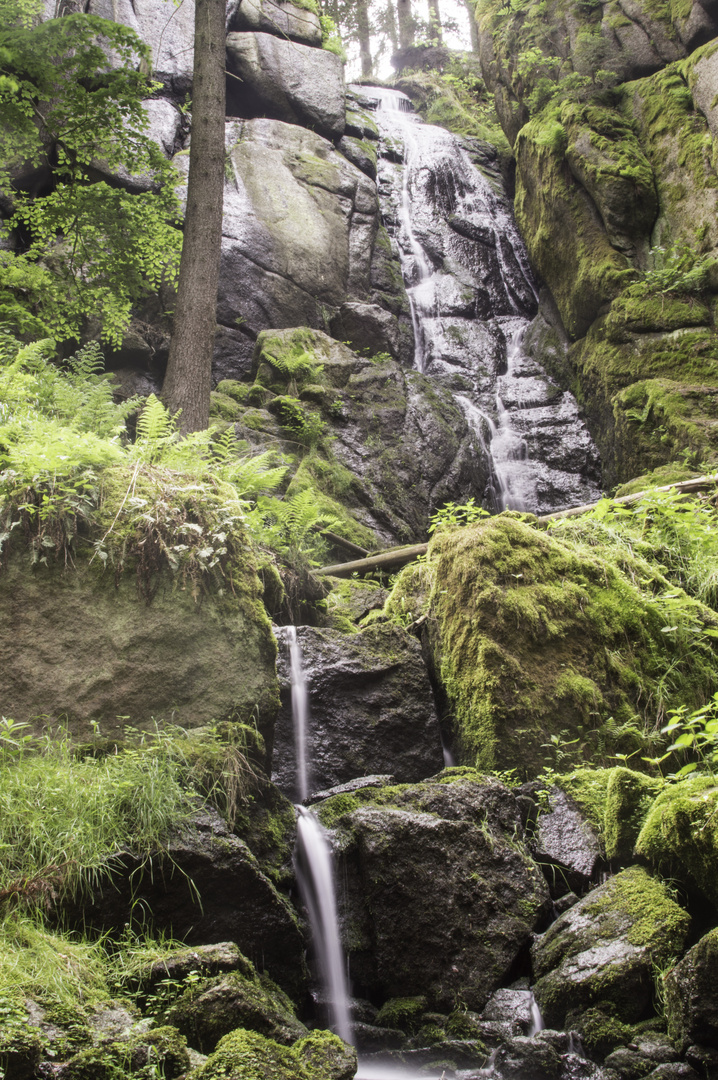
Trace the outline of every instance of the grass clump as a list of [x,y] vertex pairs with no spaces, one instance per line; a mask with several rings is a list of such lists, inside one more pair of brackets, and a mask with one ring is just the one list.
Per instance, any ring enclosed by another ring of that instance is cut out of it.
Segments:
[[169,833],[196,809],[196,799],[184,782],[179,764],[161,744],[130,747],[110,756],[77,759],[66,741],[49,741],[40,753],[18,753],[0,739],[0,899],[6,906],[18,904],[49,908],[57,898],[76,898],[112,873],[121,851],[129,849],[148,858],[161,849]]

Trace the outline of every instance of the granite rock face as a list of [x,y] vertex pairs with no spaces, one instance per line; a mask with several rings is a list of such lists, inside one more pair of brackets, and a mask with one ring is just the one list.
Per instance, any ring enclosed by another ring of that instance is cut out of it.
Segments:
[[229,32],[242,31],[255,31],[271,34],[310,46],[321,47],[322,35],[319,17],[312,11],[294,4],[287,0],[241,0],[231,5],[228,14],[227,24]]
[[332,52],[306,46],[263,32],[231,32],[227,37],[227,53],[229,70],[243,81],[238,95],[229,92],[228,113],[240,115],[260,115],[264,113],[284,122],[304,125],[329,138],[341,138],[345,127],[345,96],[342,60]]

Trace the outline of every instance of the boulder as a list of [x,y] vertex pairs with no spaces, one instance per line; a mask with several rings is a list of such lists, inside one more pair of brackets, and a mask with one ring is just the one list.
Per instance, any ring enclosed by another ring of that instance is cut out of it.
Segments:
[[356,1070],[356,1053],[332,1033],[317,1031],[290,1047],[284,1046],[255,1032],[238,1029],[223,1038],[212,1055],[192,1074],[193,1080],[215,1080],[219,1076],[240,1080],[351,1080]]
[[678,879],[693,892],[698,892],[714,907],[718,906],[718,898],[716,870],[718,866],[718,792],[712,776],[692,776],[678,784],[667,786],[654,802],[648,812],[636,842],[636,855],[650,863],[666,876]]
[[446,770],[423,784],[367,789],[329,799],[315,807],[322,823],[334,829],[340,887],[338,902],[343,939],[353,984],[357,992],[379,999],[425,995],[430,1007],[450,1011],[458,998],[468,1009],[481,1009],[506,977],[549,910],[548,892],[541,874],[515,838],[521,836],[520,815],[512,794],[502,785],[470,770]]
[[186,0],[178,7],[170,0],[91,0],[86,12],[129,26],[150,47],[153,76],[169,83],[174,91],[182,96],[190,90],[193,70],[193,54],[195,5],[194,0]]
[[548,1026],[561,1027],[571,1009],[586,1009],[601,1002],[611,1002],[619,1019],[629,1023],[638,1021],[650,1014],[653,998],[653,971],[656,964],[660,965],[682,950],[690,925],[690,916],[671,899],[665,886],[638,867],[631,867],[612,878],[562,915],[533,945],[531,952],[535,975],[534,993]]
[[[391,773],[397,782],[416,781],[443,768],[443,756],[440,732],[430,684],[424,667],[418,641],[396,626],[375,626],[355,635],[305,626],[297,629],[308,689],[310,713],[306,754],[310,770],[309,791],[319,791],[371,773]],[[296,797],[295,774],[296,758],[292,721],[289,651],[280,637],[279,667],[282,705],[275,732],[272,772],[275,784],[292,798]]]
[[284,0],[240,0],[230,5],[227,24],[228,31],[255,31],[272,34],[286,40],[296,41],[309,46],[322,47],[322,32],[318,15],[307,7]]
[[217,812],[206,810],[197,813],[180,831],[168,840],[163,851],[149,857],[127,853],[118,858],[118,869],[110,885],[96,888],[92,896],[66,914],[71,922],[98,929],[121,931],[137,911],[151,911],[154,926],[184,940],[189,947],[227,941],[235,941],[244,956],[253,962],[260,972],[266,970],[287,992],[300,999],[305,990],[304,942],[293,907],[264,873],[245,842],[232,834]]
[[718,966],[718,930],[714,929],[704,936],[664,977],[665,1005],[669,1034],[676,1044],[685,1048],[692,1042],[718,1049],[718,983],[715,976]]
[[599,840],[587,819],[572,800],[559,788],[552,788],[549,797],[549,810],[539,815],[535,834],[531,845],[534,856],[540,864],[550,864],[558,873],[551,874],[555,881],[554,890],[560,895],[569,890],[585,888],[594,875],[601,858],[601,848]]
[[544,1040],[520,1036],[514,1038],[499,1048],[495,1060],[496,1071],[502,1076],[516,1080],[558,1080],[562,1070],[561,1056],[551,1044]]
[[118,575],[78,556],[73,570],[52,566],[31,566],[29,556],[19,551],[0,574],[0,692],[6,713],[21,722],[42,716],[65,717],[73,735],[88,738],[91,720],[101,722],[103,736],[120,735],[126,722],[139,726],[164,719],[190,728],[225,719],[256,719],[259,731],[270,740],[276,709],[275,644],[268,619],[259,599],[259,581],[250,562],[243,570],[241,587],[220,595],[212,589],[199,604],[162,571],[151,604],[139,595],[136,580],[128,573]]
[[242,80],[241,89],[228,97],[228,107],[231,116],[235,105],[237,115],[270,115],[279,120],[308,127],[331,139],[342,138],[345,126],[345,95],[342,59],[331,51],[313,48],[262,32],[234,32],[227,35],[227,60],[230,71]]
[[308,1034],[307,1029],[296,1018],[292,1004],[285,994],[267,977],[259,977],[253,969],[249,974],[236,971],[200,981],[190,986],[168,1011],[167,1018],[187,1039],[190,1046],[202,1053],[209,1054],[215,1049],[219,1040],[238,1027],[259,1033],[283,1045],[289,1045]]

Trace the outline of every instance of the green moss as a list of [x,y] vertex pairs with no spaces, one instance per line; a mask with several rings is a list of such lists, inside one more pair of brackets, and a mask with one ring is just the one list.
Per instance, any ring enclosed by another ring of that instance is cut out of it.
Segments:
[[227,379],[219,382],[216,388],[216,393],[229,397],[241,404],[246,404],[252,388],[249,384],[231,379]]
[[240,1077],[244,1080],[317,1080],[300,1060],[293,1048],[283,1046],[256,1033],[239,1029],[222,1038],[216,1050],[193,1075],[193,1080],[229,1080]]
[[631,1041],[633,1034],[633,1027],[619,1020],[610,1004],[606,1003],[599,1006],[595,1006],[576,1016],[569,1014],[567,1021],[571,1029],[579,1032],[584,1049],[591,1055],[595,1055],[602,1059],[614,1049]]
[[614,493],[615,498],[645,491],[649,489],[683,481],[700,476],[701,472],[681,462],[676,461],[657,468],[648,473],[635,478],[628,482],[619,486]]
[[376,1019],[377,1026],[403,1030],[408,1033],[414,1033],[419,1029],[422,1017],[428,1006],[427,998],[421,997],[393,998],[383,1004]]
[[242,411],[242,405],[235,397],[216,391],[212,391],[210,397],[210,415],[228,421],[234,421],[240,418]]
[[356,1051],[335,1034],[325,1030],[314,1030],[310,1035],[294,1044],[293,1049],[298,1058],[303,1061],[313,1080],[353,1080],[357,1065]]
[[599,836],[603,837],[605,817],[606,796],[612,770],[604,769],[579,769],[570,773],[557,776],[553,780],[577,805]]
[[660,967],[676,956],[680,951],[690,927],[690,916],[670,898],[664,884],[646,873],[641,867],[633,866],[616,875],[606,883],[599,898],[583,906],[587,915],[601,918],[601,937],[612,938],[611,926],[615,920],[617,928],[628,918],[631,924],[626,936],[629,942],[638,948],[650,949],[653,962]]
[[[433,662],[453,714],[456,747],[462,761],[482,769],[517,767],[525,771],[539,772],[551,734],[563,729],[566,740],[577,738],[576,757],[640,749],[643,725],[652,730],[659,720],[665,675],[670,668],[674,693],[703,701],[715,678],[708,657],[698,657],[686,628],[697,618],[712,626],[713,615],[684,594],[676,596],[687,637],[667,641],[666,610],[659,595],[671,587],[659,569],[624,545],[615,546],[600,525],[565,524],[560,531],[550,535],[506,513],[469,527],[439,533],[431,542],[425,566],[419,573],[422,585],[431,580],[423,611],[428,614]],[[402,573],[385,608],[388,612],[417,614],[414,594],[416,571]]]
[[634,846],[642,825],[651,805],[663,786],[661,781],[619,766],[611,771],[606,792],[604,823],[605,850],[607,859],[630,860]]
[[711,777],[696,777],[668,786],[657,798],[650,809],[636,842],[636,854],[648,860],[665,875],[674,877],[699,890],[713,905],[717,905],[718,889],[718,786]]

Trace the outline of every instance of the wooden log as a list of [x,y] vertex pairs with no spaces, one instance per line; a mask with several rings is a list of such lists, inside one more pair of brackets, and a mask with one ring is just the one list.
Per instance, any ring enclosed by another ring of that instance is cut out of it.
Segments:
[[317,575],[347,577],[355,573],[360,574],[366,574],[378,570],[392,570],[403,566],[427,552],[428,543],[393,549],[376,555],[346,563],[326,566],[315,571]]
[[365,549],[341,536],[329,530],[321,530],[321,535],[328,539],[334,544],[341,547],[354,554],[363,557],[368,557],[370,554],[369,550]]
[[[346,563],[323,567],[314,572],[320,575],[330,575],[340,577],[346,577],[355,574],[366,574],[379,570],[395,570],[404,566],[427,553],[428,543],[405,547],[394,548],[365,558]],[[703,476],[627,495],[609,501],[615,504],[630,505],[657,492],[677,491],[686,494],[698,493],[718,488],[718,474],[711,476]],[[548,515],[544,515],[536,519],[537,524],[544,525],[554,521],[579,516],[595,509],[599,502],[595,502]]]

